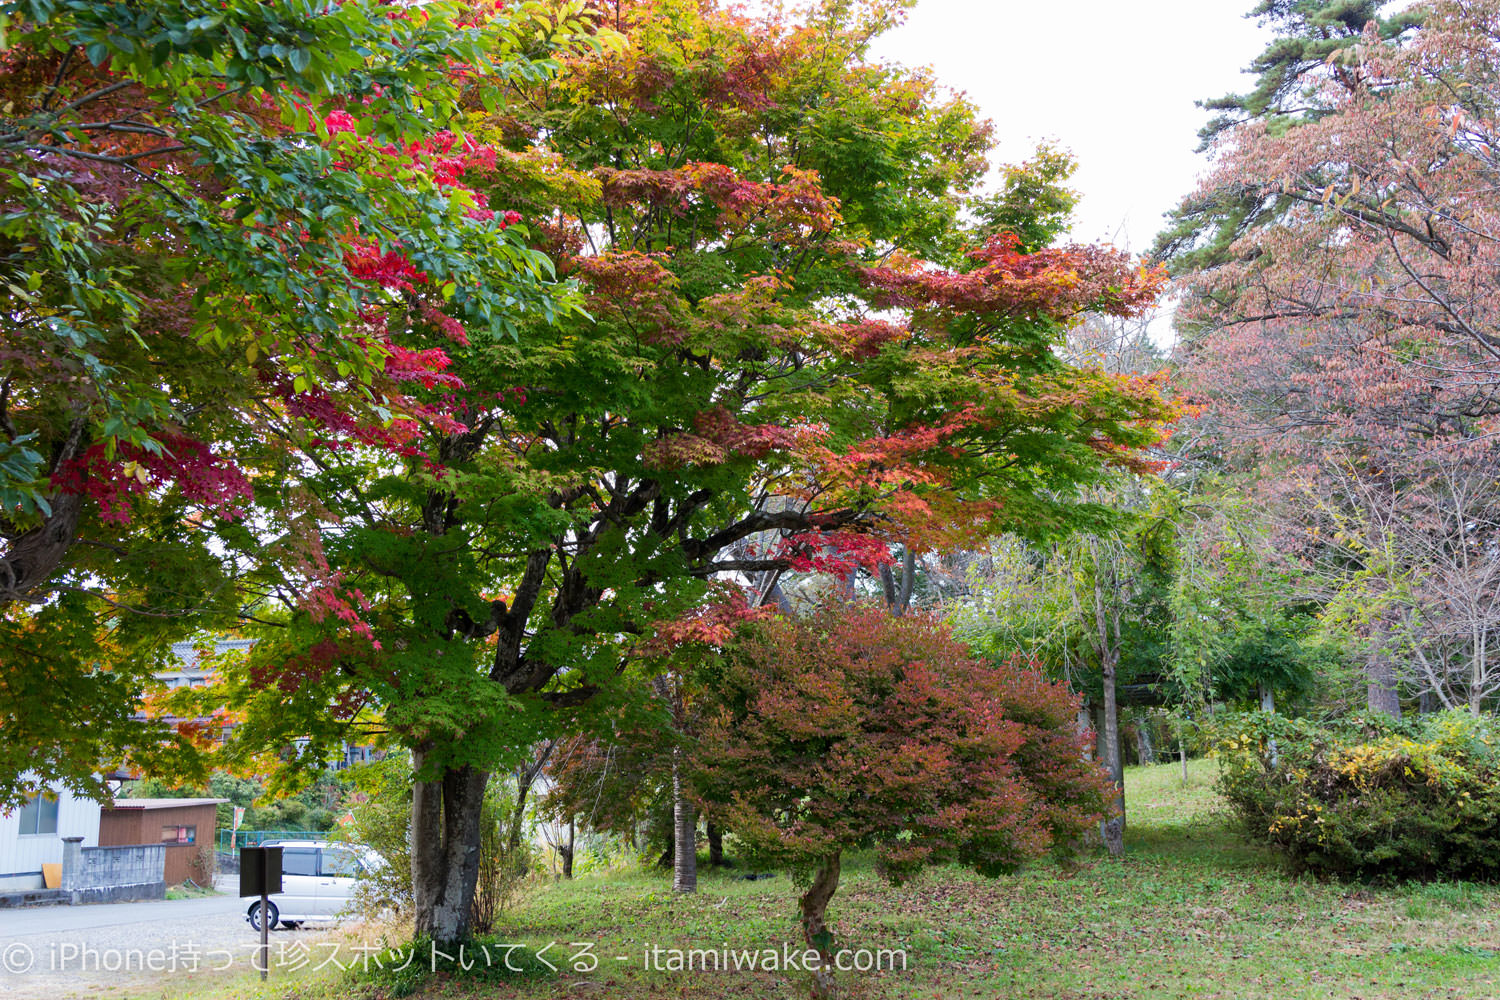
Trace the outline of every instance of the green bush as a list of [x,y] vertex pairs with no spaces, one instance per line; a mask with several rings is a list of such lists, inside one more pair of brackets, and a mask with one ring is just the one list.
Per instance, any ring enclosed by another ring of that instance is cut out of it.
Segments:
[[1398,878],[1494,880],[1500,873],[1500,735],[1492,719],[1455,712],[1415,717],[1401,723],[1384,717],[1361,717],[1321,725],[1260,712],[1233,716],[1218,725],[1215,752],[1220,761],[1219,789],[1248,834],[1283,851],[1296,869],[1341,876]]

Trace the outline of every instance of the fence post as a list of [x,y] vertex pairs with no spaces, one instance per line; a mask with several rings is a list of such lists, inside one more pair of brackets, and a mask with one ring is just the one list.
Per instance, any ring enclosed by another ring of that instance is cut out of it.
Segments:
[[80,888],[83,880],[82,849],[83,836],[63,837],[63,852],[60,882],[60,888],[66,891],[70,891]]

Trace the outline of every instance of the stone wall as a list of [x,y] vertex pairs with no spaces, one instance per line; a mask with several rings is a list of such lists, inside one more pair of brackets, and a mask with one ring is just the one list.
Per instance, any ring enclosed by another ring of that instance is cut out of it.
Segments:
[[165,897],[165,845],[159,844],[82,848],[80,838],[64,838],[64,852],[61,889],[71,894],[71,903],[112,902],[140,899],[159,899]]

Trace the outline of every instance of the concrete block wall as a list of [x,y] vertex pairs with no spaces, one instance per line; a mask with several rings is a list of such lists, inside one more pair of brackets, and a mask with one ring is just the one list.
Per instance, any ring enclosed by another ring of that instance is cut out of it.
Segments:
[[89,888],[157,882],[164,880],[165,845],[136,845],[132,846],[82,848],[82,883],[75,888]]
[[165,844],[100,847],[81,847],[81,838],[65,838],[61,889],[70,894],[72,903],[119,901],[137,899],[163,898],[165,894]]

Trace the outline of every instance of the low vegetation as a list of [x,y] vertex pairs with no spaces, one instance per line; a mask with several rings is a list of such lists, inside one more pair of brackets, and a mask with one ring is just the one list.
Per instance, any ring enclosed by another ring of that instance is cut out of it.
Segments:
[[[831,918],[842,937],[907,952],[907,970],[844,976],[846,995],[858,998],[1233,998],[1237,1000],[1359,997],[1369,1000],[1482,997],[1500,993],[1500,889],[1452,880],[1381,887],[1292,875],[1272,850],[1247,844],[1213,789],[1218,769],[1212,761],[1194,761],[1185,787],[1177,764],[1127,769],[1127,794],[1133,804],[1123,861],[1093,856],[1071,869],[1045,861],[995,881],[954,869],[934,870],[910,885],[894,889],[877,878],[867,858],[850,861]],[[534,886],[498,940],[537,949],[548,942],[591,941],[602,966],[590,975],[571,972],[563,962],[555,974],[515,953],[519,976],[484,971],[482,961],[469,973],[386,972],[300,979],[253,990],[237,983],[233,996],[282,1000],[517,997],[607,996],[613,1000],[659,997],[779,999],[805,994],[805,976],[780,972],[692,973],[643,969],[647,948],[781,948],[798,894],[786,875],[748,881],[738,869],[703,874],[696,896],[672,895],[668,873],[631,869]]]
[[1283,851],[1294,868],[1323,874],[1369,878],[1467,878],[1493,880],[1500,871],[1500,752],[1492,719],[1457,711],[1398,720],[1376,715],[1350,719],[1328,726],[1261,713],[1238,718],[1219,744],[1224,767],[1219,787],[1248,835]]

